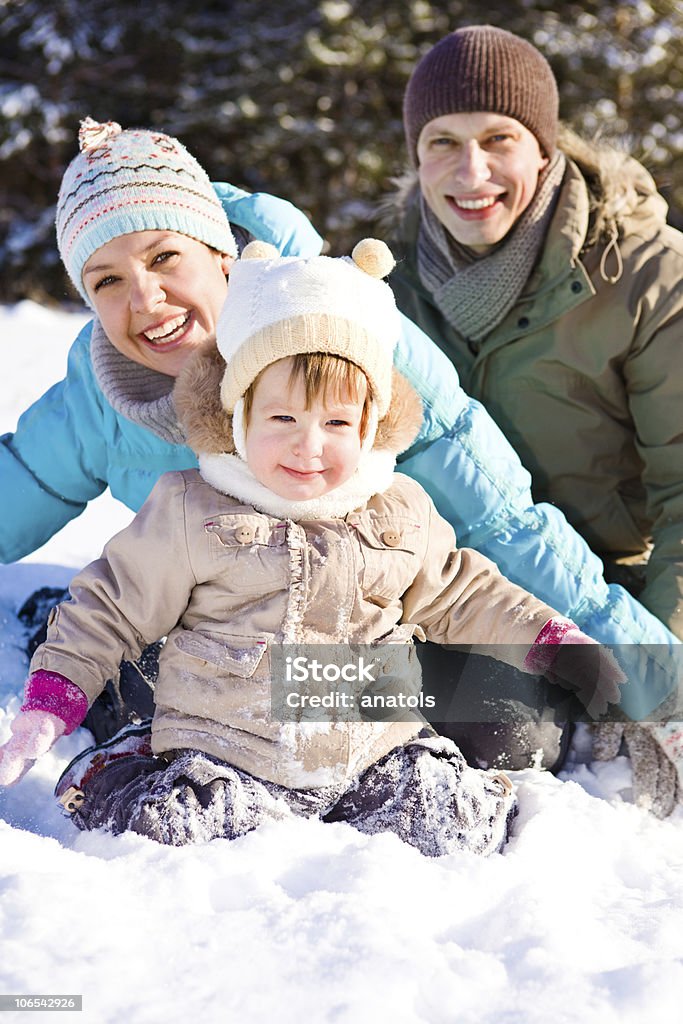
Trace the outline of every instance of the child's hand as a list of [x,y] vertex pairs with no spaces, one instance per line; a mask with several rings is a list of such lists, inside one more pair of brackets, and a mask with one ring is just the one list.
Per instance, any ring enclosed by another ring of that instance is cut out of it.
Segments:
[[5,745],[0,748],[0,785],[9,786],[19,781],[33,765],[35,760],[47,752],[66,730],[66,724],[62,719],[49,712],[41,710],[29,710],[20,712],[10,725],[12,735]]
[[525,661],[525,667],[530,671],[543,673],[550,681],[576,693],[591,717],[598,718],[606,712],[610,704],[618,704],[620,700],[620,686],[626,682],[626,677],[611,651],[585,634],[573,623],[558,618],[550,620],[540,632]]

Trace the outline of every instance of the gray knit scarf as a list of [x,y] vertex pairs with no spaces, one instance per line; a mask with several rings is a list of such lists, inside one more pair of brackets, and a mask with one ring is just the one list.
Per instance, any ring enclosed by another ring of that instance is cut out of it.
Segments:
[[99,320],[94,319],[90,347],[92,363],[96,379],[105,397],[114,410],[129,420],[149,430],[165,441],[175,444],[186,444],[185,435],[178,422],[172,395],[175,379],[150,369],[133,361],[122,354],[111,344]]
[[417,244],[418,270],[422,282],[433,296],[437,306],[450,324],[466,339],[481,341],[499,324],[516,301],[528,279],[541,250],[547,226],[552,216],[565,170],[566,158],[559,150],[540,177],[535,196],[510,233],[492,250],[480,255],[457,243],[446,230],[422,197],[421,200],[421,225]]

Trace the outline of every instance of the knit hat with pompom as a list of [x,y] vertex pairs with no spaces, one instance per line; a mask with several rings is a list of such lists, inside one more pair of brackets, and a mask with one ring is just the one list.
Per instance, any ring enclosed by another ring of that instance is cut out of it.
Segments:
[[280,257],[272,244],[255,241],[246,246],[239,261],[231,268],[227,297],[217,325],[217,345],[227,365],[220,394],[225,409],[231,414],[251,383],[265,367],[281,359],[298,354],[320,352],[340,356],[358,365],[367,376],[380,420],[390,405],[393,353],[401,332],[400,320],[391,288],[381,280],[396,264],[385,242],[367,238],[356,244],[351,257]]
[[79,134],[80,152],[70,163],[63,176],[57,204],[56,225],[59,251],[70,278],[85,302],[89,301],[82,279],[83,267],[92,254],[105,244],[121,235],[148,230],[167,230],[190,236],[224,254],[236,256],[237,250],[227,217],[206,173],[195,159],[178,140],[159,132],[139,129],[122,130],[116,122],[97,123],[90,117],[81,122]]

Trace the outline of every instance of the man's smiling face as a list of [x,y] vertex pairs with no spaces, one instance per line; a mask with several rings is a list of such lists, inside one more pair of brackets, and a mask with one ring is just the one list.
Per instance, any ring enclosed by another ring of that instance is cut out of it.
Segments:
[[444,115],[429,121],[421,131],[417,147],[420,187],[428,205],[455,240],[477,252],[485,252],[507,235],[531,201],[536,191],[539,175],[548,163],[534,135],[516,119],[492,113],[477,112]]

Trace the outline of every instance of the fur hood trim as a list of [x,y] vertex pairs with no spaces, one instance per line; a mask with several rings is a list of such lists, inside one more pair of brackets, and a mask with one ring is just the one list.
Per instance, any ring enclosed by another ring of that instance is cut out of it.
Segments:
[[[220,387],[226,364],[212,341],[196,351],[178,376],[173,393],[173,397],[179,421],[184,430],[188,445],[199,455],[234,454],[236,450],[232,430],[232,416],[225,411],[220,400]],[[409,382],[394,368],[392,374],[392,394],[390,406],[383,418],[379,421],[373,451],[386,451],[396,456],[408,448],[419,432],[423,416],[421,400]]]
[[[634,158],[603,139],[585,140],[565,124],[560,124],[557,147],[578,166],[586,182],[590,199],[591,225],[587,244],[592,245],[599,241],[612,239],[622,223],[634,215],[653,218],[663,225],[666,221],[668,206],[663,197],[658,193],[655,181],[646,169]],[[412,167],[392,181],[396,190],[383,200],[380,207],[380,216],[384,229],[391,235],[413,201],[418,189],[418,174]]]

